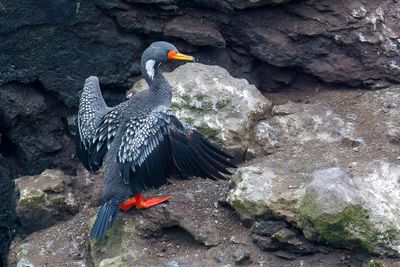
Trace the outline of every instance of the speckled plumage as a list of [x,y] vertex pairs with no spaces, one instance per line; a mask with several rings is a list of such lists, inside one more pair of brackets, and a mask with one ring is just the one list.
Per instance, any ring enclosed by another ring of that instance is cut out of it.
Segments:
[[101,239],[115,218],[119,203],[139,192],[152,188],[156,188],[166,183],[168,178],[174,170],[185,176],[198,176],[208,178],[224,178],[223,174],[230,174],[225,167],[234,167],[229,161],[229,156],[212,145],[199,133],[181,123],[172,113],[170,108],[172,96],[171,87],[159,71],[158,67],[160,62],[167,61],[168,50],[178,51],[173,45],[165,42],[155,42],[142,54],[141,67],[144,77],[149,85],[149,89],[135,94],[133,98],[113,108],[107,107],[102,98],[97,78],[92,76],[86,80],[80,101],[78,116],[77,155],[89,171],[97,171],[102,165],[104,159],[105,171],[105,178],[103,192],[103,205],[99,213],[91,234],[92,238]]

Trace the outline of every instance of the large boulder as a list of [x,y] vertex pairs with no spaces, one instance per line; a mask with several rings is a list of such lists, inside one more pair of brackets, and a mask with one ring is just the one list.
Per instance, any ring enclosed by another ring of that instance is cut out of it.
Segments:
[[[399,165],[384,161],[368,162],[360,162],[348,171],[342,167],[327,168],[308,173],[297,174],[293,168],[285,169],[263,160],[262,162],[239,168],[232,180],[231,184],[232,188],[228,196],[228,202],[243,218],[254,219],[267,213],[290,222],[300,228],[309,240],[323,242],[337,247],[362,248],[371,253],[376,254],[396,256],[400,255],[400,225],[397,219],[400,213],[399,202],[399,189],[398,179],[400,178]],[[298,188],[291,180],[302,180],[305,186]]]
[[[252,133],[257,122],[266,117],[271,107],[271,102],[262,95],[254,85],[249,84],[246,80],[234,78],[223,68],[216,66],[210,66],[197,63],[189,63],[179,67],[170,73],[165,73],[166,79],[171,83],[173,90],[172,108],[177,117],[186,123],[194,127],[209,138],[219,144],[239,152],[242,159],[244,154],[252,142]],[[126,96],[131,97],[135,92],[148,88],[144,80],[139,80]]]
[[300,224],[306,237],[313,240],[323,240],[334,246],[361,247],[372,253],[387,255],[400,255],[400,225],[397,219],[400,214],[400,210],[397,204],[400,200],[398,194],[400,187],[398,183],[400,165],[393,164],[383,161],[372,162],[365,162],[358,165],[349,173],[339,168],[332,168],[318,171],[313,174],[313,179],[306,189],[305,193],[301,200],[300,209]]

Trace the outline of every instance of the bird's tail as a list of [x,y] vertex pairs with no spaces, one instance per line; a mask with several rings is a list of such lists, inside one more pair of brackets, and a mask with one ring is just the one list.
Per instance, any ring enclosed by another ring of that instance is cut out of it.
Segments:
[[114,201],[109,201],[105,203],[104,203],[97,215],[96,219],[91,231],[90,235],[90,239],[101,240],[106,235],[107,231],[113,224],[114,223],[118,213],[119,207],[118,203]]

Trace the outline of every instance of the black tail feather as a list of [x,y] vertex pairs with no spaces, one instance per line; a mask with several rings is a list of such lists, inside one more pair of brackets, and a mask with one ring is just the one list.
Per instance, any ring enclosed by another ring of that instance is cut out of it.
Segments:
[[114,201],[109,201],[105,203],[104,203],[102,207],[100,209],[98,213],[94,224],[90,234],[90,239],[100,240],[104,238],[106,234],[108,229],[113,225],[117,216],[119,208],[118,203]]

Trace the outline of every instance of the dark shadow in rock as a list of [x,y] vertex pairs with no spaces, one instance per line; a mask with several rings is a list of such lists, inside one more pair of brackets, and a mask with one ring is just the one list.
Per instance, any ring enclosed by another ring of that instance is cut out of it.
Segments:
[[14,189],[14,184],[10,177],[6,176],[0,169],[0,266],[6,266],[8,252],[11,241],[14,236],[17,226],[17,222],[15,212]]

